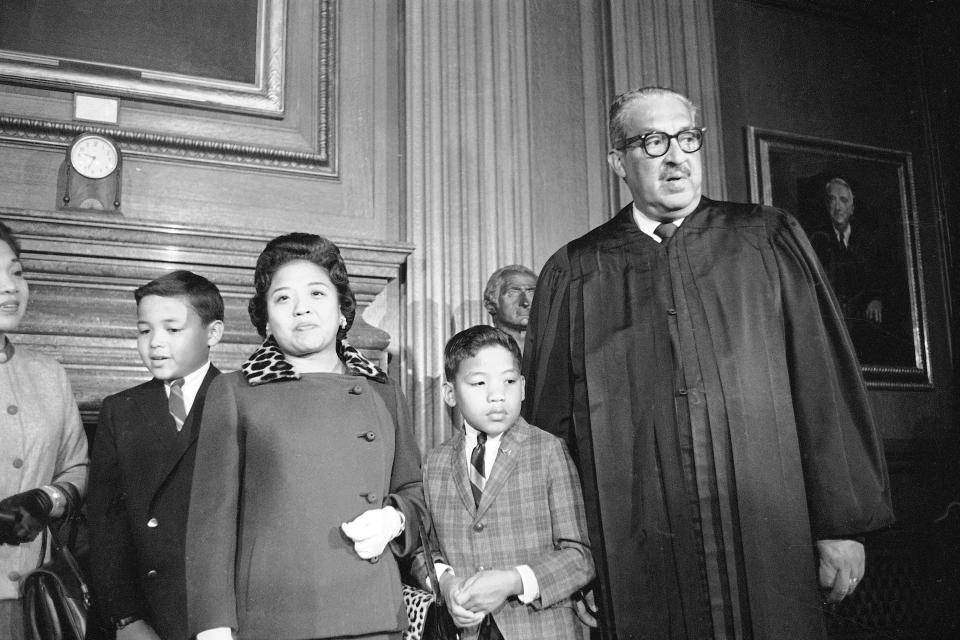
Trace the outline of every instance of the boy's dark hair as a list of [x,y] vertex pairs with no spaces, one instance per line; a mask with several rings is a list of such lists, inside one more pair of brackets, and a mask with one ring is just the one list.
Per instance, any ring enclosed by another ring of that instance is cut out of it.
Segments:
[[0,240],[6,243],[17,258],[20,259],[21,249],[18,240],[10,228],[0,220]]
[[444,351],[444,368],[445,378],[449,383],[454,381],[460,365],[464,360],[475,356],[483,348],[493,346],[500,346],[508,350],[514,359],[519,370],[522,363],[522,356],[516,341],[509,335],[500,329],[486,325],[476,325],[460,332],[453,336],[446,344]]
[[217,286],[207,279],[190,271],[184,270],[176,270],[159,277],[136,289],[134,295],[137,306],[144,297],[151,295],[170,298],[184,298],[196,312],[205,326],[216,320],[224,321],[224,305],[222,297]]

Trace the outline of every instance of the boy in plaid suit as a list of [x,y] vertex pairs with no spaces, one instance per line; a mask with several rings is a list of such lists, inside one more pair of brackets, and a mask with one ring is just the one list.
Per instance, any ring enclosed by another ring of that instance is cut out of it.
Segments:
[[429,455],[424,468],[424,490],[439,544],[438,569],[440,588],[456,623],[467,630],[464,636],[484,639],[578,639],[583,631],[574,611],[571,596],[593,579],[594,567],[589,547],[579,478],[563,441],[525,422],[519,415],[524,392],[519,348],[511,337],[490,326],[476,326],[456,334],[445,346],[444,401],[463,415],[463,428]]

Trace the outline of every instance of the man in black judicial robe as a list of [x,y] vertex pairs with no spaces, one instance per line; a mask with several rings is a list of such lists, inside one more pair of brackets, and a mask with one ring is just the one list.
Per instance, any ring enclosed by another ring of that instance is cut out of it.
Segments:
[[694,106],[684,96],[661,88],[645,88],[619,96],[611,109],[611,167],[627,184],[634,198],[615,218],[562,248],[548,261],[540,275],[527,335],[524,369],[527,384],[524,416],[532,423],[567,439],[581,472],[598,575],[596,589],[603,638],[659,639],[752,638],[756,640],[825,638],[822,599],[836,601],[852,593],[865,573],[864,550],[855,537],[893,523],[885,461],[857,362],[834,295],[802,230],[790,214],[768,207],[712,201],[701,196],[703,130],[696,127]]

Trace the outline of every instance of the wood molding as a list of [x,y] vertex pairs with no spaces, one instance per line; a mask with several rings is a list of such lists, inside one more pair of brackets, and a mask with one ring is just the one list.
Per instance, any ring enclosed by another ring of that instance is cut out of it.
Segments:
[[307,173],[334,176],[335,170],[328,155],[327,126],[325,122],[320,125],[322,151],[317,153],[180,136],[173,136],[119,127],[108,127],[70,122],[62,122],[25,118],[0,114],[0,140],[45,146],[67,148],[74,137],[82,133],[93,133],[109,136],[121,144],[125,156],[183,160],[229,166],[255,166],[259,169],[287,173]]
[[[40,25],[46,25],[46,30],[59,29],[61,38],[82,41],[84,25],[78,25],[72,20],[87,12],[63,15],[57,8],[12,9],[10,16],[16,26],[18,16],[34,43],[27,50],[0,50],[0,79],[19,84],[70,91],[85,91],[126,97],[152,102],[167,103],[271,117],[282,117],[284,111],[287,16],[287,0],[258,0],[253,49],[247,53],[254,59],[255,71],[248,82],[205,74],[191,74],[185,69],[179,71],[163,65],[151,68],[131,66],[103,62],[94,57],[89,59],[59,58],[53,49],[44,49],[43,45],[48,44]],[[102,49],[114,47],[107,59],[120,57],[122,51],[160,45],[156,38],[145,40],[141,22],[144,14],[115,5],[108,17],[119,20],[114,26],[113,41],[96,43]],[[207,7],[207,18],[228,23],[231,16],[216,16],[213,7]],[[99,23],[108,18],[107,9],[99,7],[93,9]],[[164,46],[164,53],[176,58],[177,47]],[[330,0],[320,0],[323,5],[329,5]],[[29,30],[36,25],[37,32]]]
[[[100,214],[66,214],[0,207],[0,218],[17,234],[31,291],[29,308],[14,342],[57,358],[67,369],[82,411],[88,417],[96,411],[103,397],[142,381],[147,377],[136,351],[134,289],[163,273],[180,268],[194,271],[216,282],[224,298],[226,331],[223,341],[213,351],[213,359],[223,370],[235,370],[260,341],[250,324],[247,311],[256,259],[271,235],[233,229],[127,220]],[[346,261],[360,310],[350,334],[351,343],[385,365],[389,334],[364,322],[362,312],[387,285],[400,276],[411,247],[407,244],[334,239]]]
[[[65,146],[72,137],[87,131],[111,136],[119,142],[128,156],[204,163],[230,167],[249,167],[274,172],[336,177],[337,173],[336,124],[337,4],[331,0],[320,0],[315,15],[306,25],[297,23],[302,7],[294,7],[298,12],[287,13],[285,1],[269,3],[273,21],[290,21],[295,24],[280,24],[279,32],[291,31],[291,38],[278,40],[285,47],[303,46],[312,41],[310,48],[317,56],[311,65],[317,74],[309,82],[316,87],[310,102],[316,109],[309,119],[315,121],[315,129],[302,132],[301,136],[288,136],[282,145],[275,146],[276,130],[272,120],[279,117],[282,127],[296,126],[304,117],[295,106],[290,114],[285,111],[283,96],[275,93],[284,89],[283,51],[269,52],[269,58],[280,60],[267,66],[264,99],[272,106],[266,116],[256,117],[243,116],[247,125],[240,137],[225,129],[221,137],[182,135],[145,128],[142,123],[134,125],[102,126],[9,113],[0,113],[0,140],[45,147]],[[195,126],[182,129],[163,112],[156,112],[156,120],[164,122],[169,130],[196,130]],[[73,91],[62,83],[41,82],[40,86],[50,89]],[[186,102],[184,113],[212,105],[194,101]],[[0,67],[0,80],[17,81]],[[302,84],[305,79],[299,70],[291,80]],[[151,103],[150,95],[135,95],[146,103]],[[117,90],[114,95],[130,97],[129,91]],[[296,143],[306,143],[310,148],[295,148]],[[292,89],[297,104],[303,99]],[[109,87],[100,89],[101,93],[111,94]],[[255,111],[241,106],[238,111]],[[120,109],[128,109],[126,102]]]

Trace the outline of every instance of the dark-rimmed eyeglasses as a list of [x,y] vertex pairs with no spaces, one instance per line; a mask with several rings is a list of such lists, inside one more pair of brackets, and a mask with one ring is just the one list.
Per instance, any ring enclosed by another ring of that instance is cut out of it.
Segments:
[[654,158],[665,155],[668,151],[672,139],[676,139],[678,147],[686,153],[694,153],[702,147],[705,127],[696,127],[680,131],[672,135],[665,132],[654,131],[630,137],[625,140],[618,150],[624,151],[632,147],[642,147],[647,155]]

